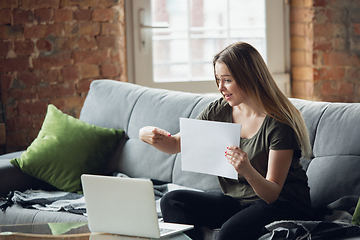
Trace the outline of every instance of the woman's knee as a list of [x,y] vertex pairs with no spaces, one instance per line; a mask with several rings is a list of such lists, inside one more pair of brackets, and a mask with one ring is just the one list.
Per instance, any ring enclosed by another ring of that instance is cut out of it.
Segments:
[[160,205],[162,210],[166,210],[170,207],[171,208],[174,204],[178,203],[182,203],[183,201],[183,195],[182,191],[178,190],[176,191],[172,191],[167,193],[161,198]]
[[163,196],[160,202],[161,211],[163,216],[164,220],[174,222],[181,221],[185,221],[185,220],[187,213],[187,195],[187,191],[177,190],[169,192]]
[[187,190],[176,190],[166,193],[162,198],[160,204],[166,206],[177,204],[182,204],[191,206],[196,205],[202,202],[202,198],[204,193],[195,191]]
[[176,191],[172,191],[167,193],[163,196],[161,201],[165,201],[163,202],[174,199],[179,199],[177,198],[181,197],[182,193],[181,192],[183,191],[179,190],[174,190]]

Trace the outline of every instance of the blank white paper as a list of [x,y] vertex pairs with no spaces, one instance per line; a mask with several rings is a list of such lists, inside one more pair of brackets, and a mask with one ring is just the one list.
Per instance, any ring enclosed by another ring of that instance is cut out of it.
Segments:
[[199,120],[184,118],[180,118],[181,150],[182,170],[187,171],[203,173],[234,179],[238,179],[238,174],[232,165],[230,164],[225,156],[225,152],[228,146],[240,146],[240,137],[241,125],[239,124],[210,121]]

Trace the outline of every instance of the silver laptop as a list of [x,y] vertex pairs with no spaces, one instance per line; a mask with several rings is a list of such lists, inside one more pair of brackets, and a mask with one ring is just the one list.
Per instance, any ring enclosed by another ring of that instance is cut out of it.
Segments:
[[152,238],[158,238],[188,230],[194,227],[191,225],[187,225],[159,222],[156,210],[155,199],[152,181],[144,179],[127,178],[82,174],[81,178],[88,218],[88,225],[91,232],[102,232],[122,235]]

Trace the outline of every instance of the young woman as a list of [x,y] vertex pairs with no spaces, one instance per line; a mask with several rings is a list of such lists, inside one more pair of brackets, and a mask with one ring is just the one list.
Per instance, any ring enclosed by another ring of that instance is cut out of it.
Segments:
[[[182,190],[170,192],[164,196],[161,202],[161,207],[164,221],[169,222],[194,224],[195,228],[187,233],[192,239],[202,239],[201,225],[211,228],[221,228],[216,239],[256,239],[261,235],[265,225],[277,220],[308,220],[311,215],[311,204],[306,175],[299,162],[300,156],[311,157],[311,149],[307,130],[300,113],[292,104],[277,86],[261,56],[255,48],[245,42],[241,42],[230,45],[214,56],[213,62],[216,84],[223,97],[213,102],[199,115],[196,119],[236,123],[241,124],[240,146],[228,146],[224,151],[229,163],[238,171],[238,181],[221,177],[219,179],[223,194],[214,194]],[[165,130],[154,127],[148,126],[141,129],[139,133],[140,139],[161,151],[171,154],[180,152],[180,133],[172,136]]]

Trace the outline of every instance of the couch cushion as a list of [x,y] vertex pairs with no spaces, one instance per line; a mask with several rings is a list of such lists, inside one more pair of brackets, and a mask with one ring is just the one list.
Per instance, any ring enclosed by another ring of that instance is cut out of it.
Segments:
[[4,197],[8,195],[12,191],[16,190],[23,191],[31,188],[36,189],[40,188],[44,189],[48,189],[55,188],[40,180],[22,172],[21,170],[10,163],[10,159],[0,159],[0,197]]
[[318,208],[323,207],[340,198],[345,196],[360,195],[360,160],[358,156],[343,155],[345,156],[331,156],[317,157],[312,160],[307,171],[308,181],[310,189],[310,194],[313,208]]
[[23,152],[24,151],[18,151],[16,152],[9,153],[2,155],[0,155],[0,159],[7,159],[9,160],[15,158],[20,157]]
[[313,206],[318,207],[324,206],[330,202],[346,195],[360,195],[360,174],[360,149],[359,145],[360,141],[360,126],[359,122],[360,104],[332,103],[328,107],[324,112],[318,124],[316,132],[316,137],[314,143],[313,152],[315,157],[311,162],[308,168],[307,174],[309,179],[310,192]]
[[123,129],[127,134],[128,130],[128,125],[134,106],[138,100],[138,99],[148,88],[133,84],[110,80],[96,80],[91,83],[89,91],[81,111],[79,119],[90,124],[97,126],[108,128]]
[[[331,104],[327,102],[317,102],[305,100],[300,99],[290,98],[291,102],[299,109],[302,114],[303,117],[309,133],[311,147],[313,148],[316,135],[317,128],[320,120],[325,111],[328,107]],[[300,160],[303,167],[306,170],[311,161],[312,160],[301,158]]]
[[171,170],[173,167],[175,155],[169,155],[158,150],[136,138],[132,139],[130,138],[125,144],[120,154],[116,168],[118,172],[124,173],[130,177],[139,178],[144,178],[155,179],[168,182],[171,182],[171,177],[172,172]]
[[122,130],[109,129],[91,125],[65,114],[64,114],[53,105],[49,105],[47,114],[41,129],[37,137],[20,158],[11,159],[11,163],[19,168],[25,173],[42,180],[50,184],[63,191],[74,192],[81,190],[81,183],[80,176],[84,173],[100,173],[105,166],[107,160],[110,155],[117,146],[123,134]]
[[188,118],[190,116],[198,102],[202,99],[201,95],[181,92],[171,91],[159,89],[147,89],[138,99],[133,109],[129,123],[129,127],[127,133],[130,138],[139,138],[139,129],[145,126],[156,126],[166,130],[173,134],[178,133],[180,129],[179,124],[179,117]]
[[319,123],[313,149],[315,157],[322,156],[332,156],[349,155],[360,156],[360,149],[359,145],[360,141],[360,122],[359,118],[360,110],[360,104],[332,103],[324,113]]
[[132,177],[146,177],[160,180],[170,182],[172,181],[172,172],[176,155],[170,155],[163,153],[143,142],[139,138],[139,130],[145,126],[155,126],[166,130],[173,134],[179,133],[179,117],[189,117],[194,107],[201,99],[201,95],[180,92],[157,89],[151,89],[145,90],[138,99],[132,110],[131,116],[129,120],[127,134],[129,138],[123,149],[119,160],[118,171],[125,173]]
[[324,102],[316,102],[305,100],[292,98],[291,101],[297,109],[301,112],[308,130],[310,141],[311,146],[313,147],[317,129],[320,119],[324,113],[327,108],[328,108],[330,103]]

